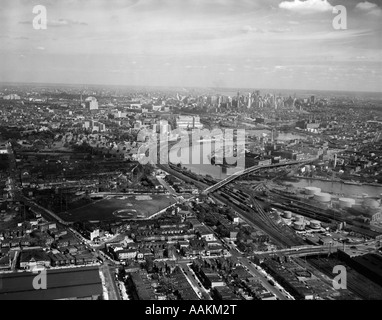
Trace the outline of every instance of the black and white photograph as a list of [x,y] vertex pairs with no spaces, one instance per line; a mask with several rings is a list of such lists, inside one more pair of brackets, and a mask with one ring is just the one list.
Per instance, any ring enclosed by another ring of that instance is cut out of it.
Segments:
[[291,309],[297,300],[382,300],[382,0],[0,0],[0,301],[11,300],[117,300],[141,318],[163,318],[214,317],[241,318],[268,300],[291,301]]

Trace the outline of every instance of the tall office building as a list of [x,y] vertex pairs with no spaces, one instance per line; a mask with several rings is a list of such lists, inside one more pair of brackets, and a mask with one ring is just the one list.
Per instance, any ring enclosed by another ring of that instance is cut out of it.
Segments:
[[88,97],[85,101],[86,107],[89,110],[98,110],[98,102],[96,98],[92,97]]

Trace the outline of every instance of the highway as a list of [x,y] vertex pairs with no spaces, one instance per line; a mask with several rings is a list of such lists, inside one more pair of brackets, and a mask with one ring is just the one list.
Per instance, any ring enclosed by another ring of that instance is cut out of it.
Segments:
[[325,245],[313,246],[315,245],[308,245],[286,249],[282,249],[265,252],[255,252],[256,255],[265,255],[281,253],[285,255],[296,256],[306,256],[313,255],[334,253],[338,250],[361,250],[378,249],[378,241],[374,240],[369,241],[365,241],[357,244]]
[[275,168],[285,166],[292,165],[309,163],[314,161],[318,159],[316,157],[314,158],[306,159],[304,160],[294,161],[276,164],[270,165],[259,165],[255,166],[236,172],[215,184],[207,188],[203,193],[206,194],[217,190],[223,186],[233,181],[239,177],[243,175],[247,174],[263,169]]

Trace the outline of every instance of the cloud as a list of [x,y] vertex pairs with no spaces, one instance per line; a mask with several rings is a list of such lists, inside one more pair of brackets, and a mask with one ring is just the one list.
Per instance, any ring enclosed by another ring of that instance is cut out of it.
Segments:
[[[185,68],[188,69],[207,69],[207,66],[205,65],[200,66],[198,65],[186,65]],[[170,65],[169,63],[168,65]]]
[[248,34],[251,33],[261,33],[259,34],[268,33],[282,33],[291,31],[291,29],[289,28],[279,27],[281,28],[263,29],[259,28],[250,26],[251,25],[247,25],[241,28],[241,32]]
[[35,48],[38,50],[43,51],[45,50],[45,47],[40,46]]
[[290,28],[286,28],[280,27],[282,28],[278,28],[270,29],[269,32],[274,33],[281,33],[290,32],[291,30]]
[[28,40],[29,38],[30,37],[20,36],[19,37],[15,37],[12,39],[17,40]]
[[363,11],[368,11],[374,9],[378,7],[375,3],[371,3],[367,1],[359,3],[358,3],[355,8]]
[[298,0],[294,0],[292,1],[284,1],[279,4],[279,8],[283,9],[300,13],[307,13],[324,12],[331,11],[333,10],[333,6],[326,0],[308,0],[304,1]]
[[247,33],[264,33],[264,30],[263,30],[259,28],[253,27],[249,25],[247,25],[241,28],[241,30],[242,32]]
[[77,25],[86,26],[87,24],[88,23],[67,19],[61,19],[57,20],[48,20],[48,27],[60,27],[73,26]]
[[362,12],[366,13],[371,15],[380,16],[382,15],[382,10],[377,4],[368,2],[369,1],[364,1],[366,2],[361,2],[356,5],[355,10],[355,11]]
[[[79,26],[87,26],[88,24],[84,22],[67,19],[60,19],[56,20],[48,20],[47,25],[48,23],[48,27],[69,27],[78,25]],[[19,24],[30,25],[32,25],[32,20],[28,21],[19,21]]]

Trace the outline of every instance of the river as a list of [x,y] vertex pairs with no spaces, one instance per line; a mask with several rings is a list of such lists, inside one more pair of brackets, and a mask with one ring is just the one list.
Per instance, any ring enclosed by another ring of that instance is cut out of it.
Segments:
[[[324,181],[320,180],[302,178],[297,182],[285,182],[299,188],[303,188],[309,186],[319,187],[324,192],[337,194],[349,197],[356,197],[361,196],[366,193],[368,196],[375,197],[379,197],[382,192],[382,186],[364,185],[357,185],[345,184],[341,182]],[[170,161],[174,163],[181,163],[183,167],[188,169],[195,174],[208,175],[217,179],[223,179],[237,171],[241,170],[241,168],[228,168],[216,165],[212,165],[211,163],[206,163],[206,158],[200,160],[200,164],[195,164],[190,161],[187,152],[186,147],[182,147],[181,149],[172,148],[170,151]],[[296,134],[280,132],[276,139],[282,141],[294,139],[305,139],[305,137]],[[246,134],[254,135],[258,136],[271,135],[271,130],[246,130]],[[191,155],[200,152],[197,145],[187,149]],[[173,161],[176,157],[178,161]]]
[[302,178],[297,182],[288,182],[286,183],[295,186],[293,187],[302,188],[310,186],[321,188],[322,193],[323,192],[343,195],[347,197],[358,197],[366,194],[371,197],[379,197],[382,193],[382,186],[366,185],[357,185],[347,184],[340,182],[336,182],[319,180],[306,178]]
[[[185,167],[196,174],[207,175],[217,179],[223,179],[237,171],[239,171],[243,168],[229,168],[223,167],[216,165],[212,165],[208,159],[202,154],[199,162],[203,164],[195,164],[195,161],[190,161],[186,148],[188,148],[188,152],[192,155],[199,153],[198,145],[195,145],[191,148],[187,147],[183,147],[179,150],[178,148],[171,148],[170,153],[169,151],[170,161],[175,164],[180,163]],[[303,139],[307,138],[301,135],[289,133],[279,132],[275,138],[276,140],[283,141],[297,139]],[[254,130],[246,130],[246,135],[261,137],[266,135],[270,137],[272,133],[270,130],[264,129],[257,130],[253,129]],[[201,146],[200,149],[204,149]]]

